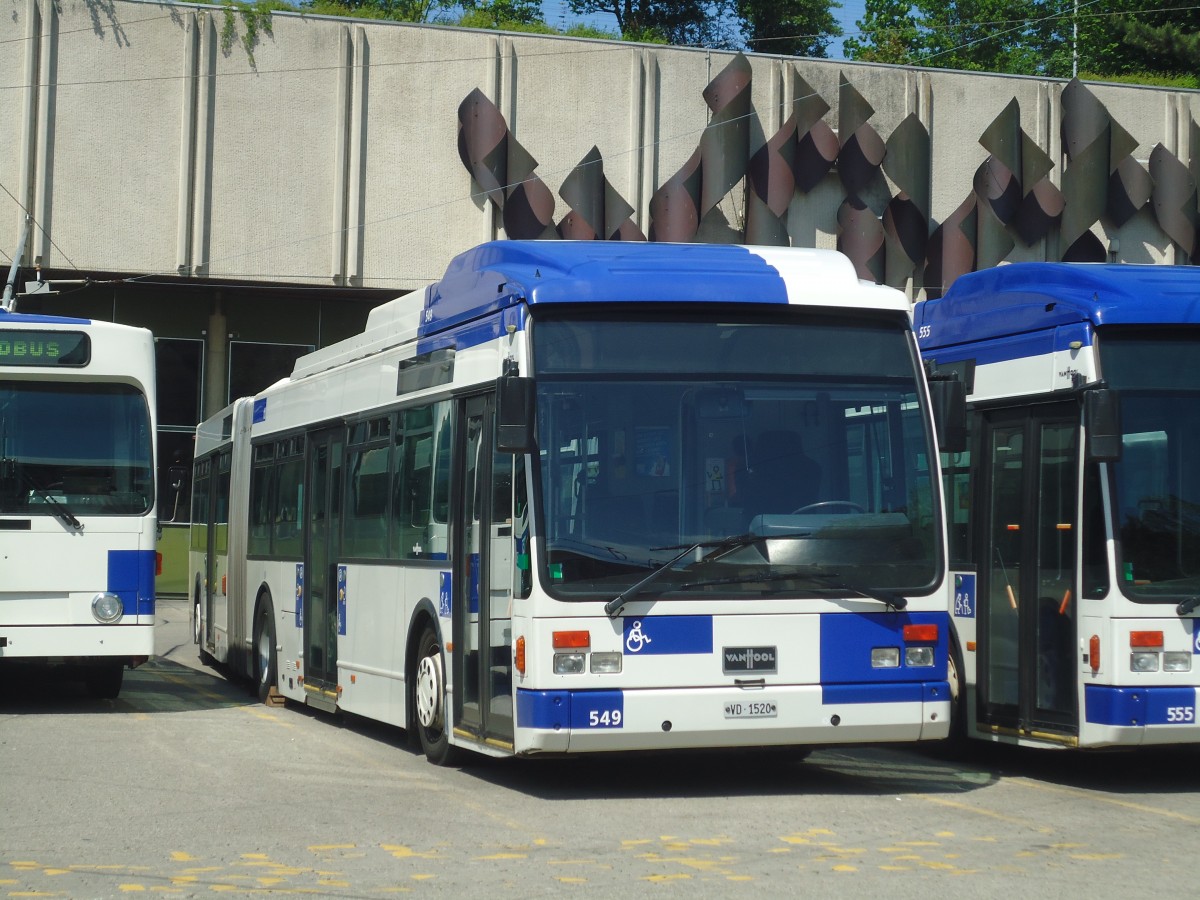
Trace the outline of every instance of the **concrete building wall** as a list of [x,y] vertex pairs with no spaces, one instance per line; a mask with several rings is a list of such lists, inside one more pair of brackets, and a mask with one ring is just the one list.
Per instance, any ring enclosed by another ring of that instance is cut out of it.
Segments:
[[[695,203],[696,228],[683,239],[729,242],[753,239],[847,249],[863,274],[911,289],[939,288],[965,269],[1004,261],[1068,256],[1061,225],[1107,190],[1117,169],[1137,185],[1134,207],[1114,220],[1102,196],[1087,251],[1133,262],[1189,261],[1195,250],[1195,164],[1192,153],[1200,93],[700,51],[275,13],[248,49],[246,20],[219,7],[98,0],[1,0],[9,42],[0,62],[0,168],[0,182],[19,202],[0,197],[0,248],[14,252],[27,207],[38,224],[23,260],[56,271],[144,273],[256,283],[408,290],[438,277],[453,254],[491,237],[513,236],[512,221],[550,236],[576,211],[567,198],[610,196],[640,234],[681,239],[653,211]],[[806,187],[785,197],[757,198],[752,170],[776,173],[823,133],[836,135],[838,158]],[[507,167],[488,159],[499,185],[524,184],[516,192],[480,183],[460,157],[461,109],[475,95],[473,111],[495,117],[476,139],[492,139],[507,155]],[[927,185],[927,196],[911,197],[925,222],[920,257],[905,261],[887,222],[903,181]],[[1038,203],[1050,227],[1021,225],[1001,200],[1015,197],[1018,206]],[[1046,156],[1048,168],[1035,191],[1031,149],[1019,152],[1026,142]],[[848,143],[866,148],[851,192]],[[986,163],[1016,161],[1016,188]],[[784,149],[767,163],[753,158],[771,140]],[[1064,130],[1075,133],[1076,158],[1065,155]],[[809,121],[786,134],[793,110]],[[980,142],[990,128],[1003,133],[988,147]],[[1020,127],[996,126],[1006,114]],[[781,231],[762,212],[769,205]]]

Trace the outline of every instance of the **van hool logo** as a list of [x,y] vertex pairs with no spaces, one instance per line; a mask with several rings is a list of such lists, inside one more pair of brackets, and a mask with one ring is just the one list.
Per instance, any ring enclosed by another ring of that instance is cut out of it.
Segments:
[[723,673],[744,672],[777,673],[777,652],[776,647],[725,647],[723,651]]

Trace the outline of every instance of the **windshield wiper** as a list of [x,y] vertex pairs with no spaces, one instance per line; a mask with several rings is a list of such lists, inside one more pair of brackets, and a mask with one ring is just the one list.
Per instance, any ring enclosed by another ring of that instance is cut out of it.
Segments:
[[25,471],[19,471],[19,478],[48,505],[52,508],[54,515],[68,526],[78,530],[83,530],[83,525],[62,502],[53,497],[48,490],[37,485]]
[[1183,616],[1189,614],[1200,605],[1200,595],[1194,595],[1180,602],[1176,608],[1176,615]]
[[[872,599],[882,603],[893,611],[900,612],[907,607],[907,598],[893,592],[855,585],[840,581],[831,581],[827,586],[831,589],[846,591],[867,599]],[[811,577],[822,580],[837,578],[837,573],[822,574],[814,573]]]
[[809,531],[774,535],[764,535],[749,533],[732,536],[717,540],[701,541],[686,545],[679,545],[651,548],[657,550],[667,550],[682,549],[676,556],[652,570],[648,575],[619,594],[605,605],[604,609],[609,618],[615,618],[621,614],[626,603],[630,601],[672,568],[678,562],[699,549],[708,548],[707,552],[697,561],[702,562],[716,558],[720,555],[767,539],[804,537],[809,536]]

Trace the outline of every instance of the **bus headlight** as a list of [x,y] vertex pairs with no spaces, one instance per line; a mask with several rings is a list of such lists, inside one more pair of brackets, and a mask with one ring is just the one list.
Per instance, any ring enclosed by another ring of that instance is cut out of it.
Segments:
[[1144,673],[1149,672],[1157,672],[1159,668],[1159,654],[1156,652],[1133,652],[1131,655],[1130,667],[1131,671]]
[[622,672],[622,654],[618,652],[593,652],[590,658],[590,671],[594,674],[616,674]]
[[107,592],[96,594],[93,599],[91,605],[93,615],[98,622],[106,624],[114,622],[121,618],[123,614],[123,603],[119,595]]
[[900,658],[900,651],[898,647],[877,647],[871,649],[871,665],[875,668],[894,668],[899,666]]
[[561,653],[553,655],[553,670],[555,674],[563,675],[580,674],[585,671],[585,655],[581,653]]
[[1189,651],[1182,652],[1176,651],[1169,651],[1162,654],[1162,667],[1164,672],[1187,672],[1191,671],[1193,654]]
[[905,665],[908,667],[932,667],[934,664],[934,648],[929,646],[905,647]]

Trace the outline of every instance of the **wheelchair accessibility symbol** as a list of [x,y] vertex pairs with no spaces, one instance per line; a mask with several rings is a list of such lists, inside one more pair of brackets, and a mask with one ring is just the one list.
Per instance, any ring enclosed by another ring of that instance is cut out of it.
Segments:
[[642,631],[642,620],[638,619],[633,622],[626,637],[626,649],[631,653],[637,653],[641,651],[644,646],[652,643],[652,639]]

